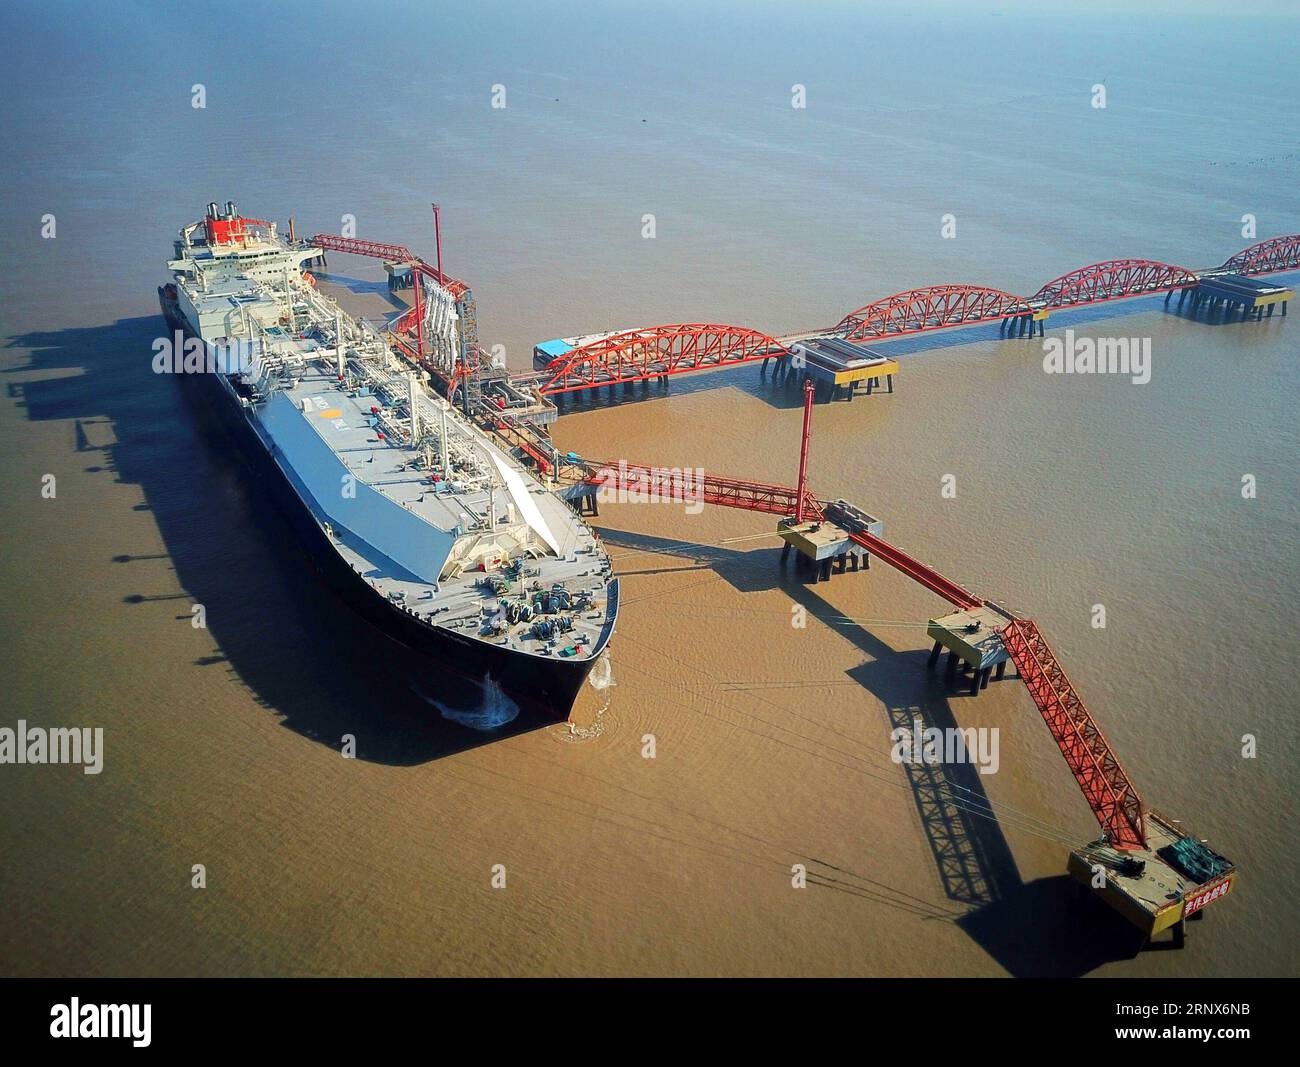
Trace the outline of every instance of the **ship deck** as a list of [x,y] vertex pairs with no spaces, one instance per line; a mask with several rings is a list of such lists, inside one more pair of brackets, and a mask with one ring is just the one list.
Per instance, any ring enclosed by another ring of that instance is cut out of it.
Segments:
[[[300,410],[310,400],[313,427],[359,481],[444,531],[458,526],[467,531],[488,520],[489,496],[486,490],[453,492],[446,481],[434,485],[417,465],[418,451],[386,434],[371,408],[386,409],[385,400],[375,395],[353,395],[339,386],[336,378],[317,365],[302,376],[294,387],[281,390]],[[564,504],[541,486],[534,483],[532,495],[560,556],[591,547],[595,539]],[[483,437],[480,447],[523,476],[524,472],[517,462]],[[503,508],[507,494],[501,491],[496,499],[499,513]]]
[[[479,583],[483,572],[469,572],[452,581],[438,583],[436,594],[432,585],[395,575],[381,562],[336,534],[332,539],[341,556],[379,592],[430,623],[469,636],[477,636],[486,612],[495,613],[506,599],[524,593],[535,580],[546,590],[555,582],[563,583],[572,594],[586,589],[593,597],[592,609],[573,615],[573,630],[555,638],[553,655],[566,648],[576,648],[580,658],[596,647],[607,618],[607,588],[609,577],[597,555],[581,555],[576,559],[549,559],[541,577],[515,583],[503,599]],[[545,653],[547,642],[529,634],[529,623],[517,623],[499,637],[479,637],[485,641],[540,655]]]
[[[432,624],[492,643],[540,655],[557,655],[570,648],[580,658],[596,648],[607,619],[608,563],[596,537],[560,498],[527,477],[533,501],[562,552],[527,560],[525,566],[540,573],[514,582],[503,598],[481,582],[488,575],[475,569],[441,582],[436,575],[413,574],[346,529],[331,526],[331,538],[340,555],[382,595]],[[438,491],[425,470],[416,468],[417,450],[386,435],[380,439],[372,407],[384,408],[384,400],[374,395],[350,395],[321,364],[310,364],[295,386],[280,391],[299,408],[308,400],[314,428],[358,480],[443,531],[459,526],[466,531],[486,521],[489,497],[486,490],[464,492]],[[480,625],[509,599],[530,593],[535,583],[542,592],[561,582],[572,595],[586,590],[592,597],[592,608],[572,614],[573,628],[566,634],[556,635],[548,652],[548,640],[531,635],[529,623],[514,623],[499,637],[479,635]],[[518,462],[487,441],[481,443],[512,469],[518,469]],[[497,493],[497,507],[500,512],[507,494]]]
[[[420,389],[416,393],[421,442],[412,442],[409,388],[403,368],[381,361],[369,335],[354,324],[347,331],[346,377],[340,380],[334,339],[344,313],[336,302],[305,288],[293,291],[293,330],[283,327],[288,305],[278,287],[297,275],[301,250],[267,244],[247,274],[241,258],[215,260],[193,251],[204,274],[199,282],[184,277],[187,260],[171,264],[191,305],[191,327],[211,342],[260,335],[266,355],[282,362],[279,378],[263,378],[257,390],[266,392],[247,414],[252,425],[342,559],[396,609],[462,636],[540,656],[587,658],[600,648],[613,610],[609,561],[595,533],[515,458],[455,411],[444,411]],[[548,593],[559,583],[574,599],[585,593],[590,603],[507,623],[505,604],[530,604],[534,592]],[[565,621],[572,628],[546,637],[532,636],[532,620]],[[450,441],[447,463],[433,466],[445,428]],[[486,553],[490,576],[478,560],[500,535],[503,555]],[[522,575],[496,569],[508,556],[523,567]]]

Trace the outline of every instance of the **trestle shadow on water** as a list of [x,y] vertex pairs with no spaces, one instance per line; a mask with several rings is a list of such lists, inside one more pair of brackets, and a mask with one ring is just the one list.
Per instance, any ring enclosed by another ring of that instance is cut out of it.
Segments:
[[1229,304],[1212,305],[1208,303],[1195,304],[1190,301],[1179,302],[1176,297],[1164,310],[1168,315],[1215,328],[1239,328],[1250,332],[1242,336],[1249,337],[1257,333],[1262,339],[1270,336],[1270,329],[1280,329],[1285,325],[1289,315],[1282,315],[1275,304],[1274,314],[1267,314],[1267,308],[1261,318],[1255,319],[1253,311],[1247,316],[1240,306]]
[[[143,503],[122,505],[124,521],[130,511],[150,511],[164,544],[166,555],[139,551],[139,533],[110,514],[100,517],[98,539],[82,547],[91,581],[98,568],[126,568],[135,576],[134,590],[122,599],[123,618],[166,601],[175,606],[159,624],[192,629],[193,605],[202,604],[212,648],[174,667],[178,670],[227,670],[288,729],[339,750],[345,734],[355,736],[356,758],[395,766],[421,763],[547,725],[555,716],[502,697],[452,670],[441,671],[364,623],[321,583],[290,528],[215,421],[198,409],[173,375],[152,372],[152,343],[169,333],[161,316],[142,316],[101,326],[26,334],[10,339],[8,347],[28,350],[29,361],[8,367],[6,391],[32,421],[67,421],[73,425],[75,456],[84,456],[83,471],[139,487]],[[472,729],[461,722],[508,719],[494,729]],[[170,650],[186,643],[164,639],[156,647]]]
[[[757,362],[697,372],[670,376],[667,384],[648,380],[622,383],[553,396],[560,416],[620,407],[636,402],[694,395],[725,387],[737,389],[759,399],[778,410],[802,408],[801,380],[792,374],[778,377],[770,364],[766,374]],[[869,403],[873,398],[859,397],[862,403]]]
[[[1128,923],[1065,874],[1024,882],[975,763],[911,763],[897,766],[913,798],[918,820],[946,898],[968,910],[954,922],[1009,973],[1018,976],[1079,976],[1109,962],[1134,957],[1142,939]],[[894,729],[914,727],[914,719],[941,730],[958,728],[960,705],[970,698],[963,687],[949,687],[941,669],[927,674],[928,649],[898,652],[863,626],[844,619],[819,593],[810,573],[790,562],[782,567],[779,549],[743,551],[609,530],[602,532],[607,544],[687,559],[709,569],[741,593],[778,588],[806,610],[810,626],[819,619],[859,649],[867,659],[847,673],[887,709],[879,728],[879,752],[888,753]],[[832,581],[870,580],[870,570],[836,575]],[[1020,685],[1011,673],[997,684]]]

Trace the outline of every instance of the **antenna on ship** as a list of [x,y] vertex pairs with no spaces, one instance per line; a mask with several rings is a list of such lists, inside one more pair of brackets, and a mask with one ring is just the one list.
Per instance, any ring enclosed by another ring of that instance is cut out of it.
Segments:
[[336,305],[335,314],[337,374],[339,380],[343,380],[345,376],[345,349],[342,309]]
[[439,284],[443,284],[445,278],[442,268],[440,224],[440,207],[436,202],[431,205],[433,211],[435,224],[436,265],[439,276]]
[[440,444],[442,473],[444,478],[450,478],[448,435],[448,424],[447,413],[449,405],[445,400],[440,407],[441,422],[440,427]]

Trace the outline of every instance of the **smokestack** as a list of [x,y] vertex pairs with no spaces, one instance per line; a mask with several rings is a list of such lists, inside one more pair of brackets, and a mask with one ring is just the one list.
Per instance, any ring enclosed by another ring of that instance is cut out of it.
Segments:
[[227,217],[232,218],[237,217],[237,212],[235,202],[232,200],[226,202]]
[[219,210],[216,202],[210,202],[208,206],[208,217],[214,219],[219,218]]

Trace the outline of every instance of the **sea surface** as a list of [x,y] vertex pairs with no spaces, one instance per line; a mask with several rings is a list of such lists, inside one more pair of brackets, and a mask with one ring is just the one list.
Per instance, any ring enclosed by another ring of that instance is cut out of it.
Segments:
[[[424,675],[330,598],[224,441],[151,361],[171,240],[214,199],[310,233],[341,229],[434,254],[431,200],[441,204],[446,269],[473,284],[482,340],[525,369],[539,340],[672,321],[744,324],[775,335],[826,325],[873,299],[926,283],[972,282],[1022,294],[1085,263],[1128,256],[1209,267],[1263,236],[1300,232],[1300,18],[1285,4],[1242,18],[1179,5],[545,4],[55,4],[5,4],[0,217],[0,723],[103,727],[105,769],[0,765],[0,972],[25,975],[474,974],[1292,975],[1297,973],[1296,636],[1300,629],[1299,321],[1203,322],[1151,298],[1053,318],[1047,334],[1150,339],[1152,379],[1043,373],[1043,341],[999,339],[995,328],[902,343],[896,392],[815,409],[809,480],[883,518],[888,538],[980,593],[1037,619],[1149,805],[1183,822],[1240,866],[1235,892],[1209,908],[1182,951],[1133,954],[1121,924],[1063,879],[1067,851],[1096,837],[1097,826],[1026,691],[1010,677],[971,699],[925,674],[926,624],[942,603],[883,564],[812,586],[781,565],[771,519],[731,510],[611,503],[599,516],[626,598],[611,655],[565,725],[495,736],[464,724],[510,718],[509,698]],[[789,485],[798,466],[799,397],[749,366],[569,407],[553,429],[562,448]],[[999,731],[999,770],[903,768],[890,760],[890,729],[911,719]],[[378,262],[331,256],[326,283],[366,316],[393,311]],[[356,735],[358,759],[340,758],[343,734]]]

